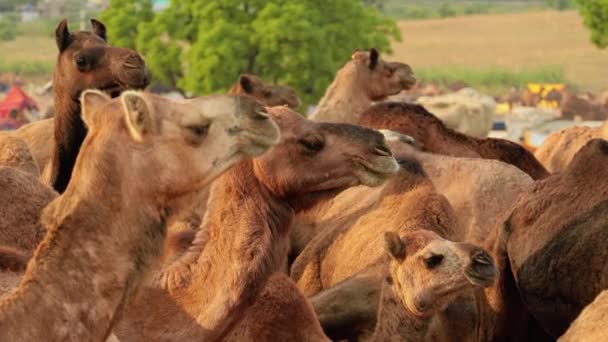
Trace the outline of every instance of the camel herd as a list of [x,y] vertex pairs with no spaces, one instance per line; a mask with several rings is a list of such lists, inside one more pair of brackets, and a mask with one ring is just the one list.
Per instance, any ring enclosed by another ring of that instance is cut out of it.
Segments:
[[376,50],[357,50],[341,68],[309,120],[296,112],[301,103],[294,89],[266,83],[255,75],[242,74],[228,93],[174,101],[142,90],[151,82],[144,60],[136,51],[108,46],[105,25],[93,18],[91,31],[70,32],[64,19],[54,31],[59,52],[53,82],[55,116],[0,135],[0,341],[555,341],[584,341],[608,339],[607,250],[604,245],[608,237],[608,128],[573,128],[554,133],[534,155],[516,143],[500,139],[474,137],[454,131],[422,106],[383,100],[416,84],[410,65],[383,60]]

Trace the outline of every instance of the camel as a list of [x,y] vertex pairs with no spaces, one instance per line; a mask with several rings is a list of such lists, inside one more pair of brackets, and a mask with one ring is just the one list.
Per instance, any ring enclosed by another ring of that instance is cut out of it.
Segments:
[[[485,250],[470,244],[456,243],[443,239],[434,233],[426,230],[419,230],[405,234],[402,238],[396,232],[385,232],[386,250],[390,257],[388,276],[383,281],[381,298],[379,306],[377,324],[369,341],[460,341],[473,340],[477,332],[475,322],[470,320],[470,313],[463,309],[461,297],[474,297],[482,288],[492,286],[498,274],[492,259]],[[464,307],[474,312],[475,307]]]
[[[465,240],[477,244],[482,243],[494,227],[502,222],[502,214],[511,210],[519,194],[534,182],[527,174],[513,166],[494,160],[474,158],[464,158],[428,153],[420,151],[415,140],[410,137],[386,130],[382,130],[396,159],[411,159],[420,163],[438,192],[447,198],[454,211],[459,224],[466,232]],[[315,206],[297,215],[292,228],[290,256],[292,260],[301,253],[308,243],[324,229],[331,226],[345,225],[348,220],[353,220],[366,213],[372,205],[378,201],[378,195],[384,190],[359,187],[344,191],[334,199],[321,202]]]
[[589,141],[596,138],[608,139],[608,120],[599,127],[592,127],[582,126],[567,128],[551,133],[534,153],[536,158],[542,163],[549,172],[555,173],[564,171],[577,152]]
[[267,84],[260,78],[251,74],[241,74],[239,79],[231,88],[228,92],[230,94],[246,95],[254,98],[264,105],[269,107],[285,105],[293,109],[297,108],[302,104],[295,90],[287,86]]
[[97,90],[87,90],[81,96],[83,120],[89,131],[75,164],[73,177],[65,192],[45,208],[42,217],[47,233],[35,253],[17,290],[3,298],[0,304],[0,340],[106,340],[122,309],[136,290],[146,270],[160,252],[166,229],[164,217],[181,206],[191,193],[210,182],[246,155],[260,155],[278,140],[278,128],[252,99],[219,96],[175,102],[149,94],[127,91],[114,100]]
[[374,105],[361,114],[360,124],[367,127],[378,129],[387,129],[411,136],[420,144],[423,150],[435,153],[463,157],[472,157],[498,160],[515,166],[529,175],[535,180],[542,179],[550,174],[533,155],[523,147],[518,144],[504,139],[486,138],[477,138],[457,132],[447,127],[436,117],[420,105],[396,102],[385,102]]
[[[114,97],[124,90],[129,88],[142,89],[149,84],[149,73],[142,57],[131,49],[111,47],[107,43],[105,25],[96,19],[91,19],[91,31],[81,31],[72,33],[68,30],[67,19],[63,19],[58,25],[55,31],[55,38],[59,52],[54,72],[53,83],[54,106],[55,114],[54,118],[29,124],[22,130],[17,130],[16,135],[27,142],[42,172],[44,183],[52,186],[57,192],[62,193],[69,182],[72,169],[82,142],[87,132],[80,115],[81,107],[78,102],[79,94],[86,89],[93,88],[100,89]],[[53,136],[49,138],[52,130]]]
[[566,169],[562,172],[535,183],[531,189],[520,196],[513,212],[505,224],[506,236],[509,260],[521,297],[530,311],[546,331],[556,338],[563,334],[585,306],[592,302],[597,295],[608,286],[608,280],[605,276],[607,255],[604,243],[608,237],[606,227],[608,215],[608,172],[605,166],[608,161],[608,140],[593,139],[580,149]]
[[355,51],[348,62],[339,70],[334,80],[327,89],[325,94],[319,103],[314,113],[309,118],[316,121],[333,122],[358,123],[360,114],[372,105],[373,101],[380,101],[388,96],[397,94],[402,90],[406,90],[412,87],[416,81],[411,67],[406,64],[395,62],[388,62],[381,59],[377,50],[372,48],[369,52],[365,51]]
[[608,290],[604,290],[597,296],[595,300],[584,309],[578,317],[571,325],[565,334],[558,339],[558,342],[598,341],[604,341],[608,340],[608,332],[607,328],[608,324]]
[[[264,320],[250,308],[260,296],[271,274],[285,270],[289,241],[289,230],[294,214],[324,198],[356,185],[378,186],[388,177],[396,172],[398,166],[379,132],[354,125],[311,122],[286,107],[273,107],[268,110],[281,129],[281,142],[261,157],[242,161],[213,183],[204,219],[190,248],[170,264],[163,268],[126,309],[124,318],[114,331],[121,341],[223,340],[231,335],[244,336],[242,322]],[[295,340],[301,329],[291,329],[277,334],[276,339],[291,332]],[[308,336],[306,340],[316,340],[314,336]],[[289,317],[295,321],[299,317]]]
[[35,177],[39,177],[39,171],[38,166],[31,154],[28,145],[22,140],[16,137],[6,134],[0,134],[0,167],[11,167],[30,174]]

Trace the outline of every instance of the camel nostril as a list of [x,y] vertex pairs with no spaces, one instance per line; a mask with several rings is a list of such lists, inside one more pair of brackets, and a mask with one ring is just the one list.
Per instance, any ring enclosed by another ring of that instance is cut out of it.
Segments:
[[386,145],[382,144],[381,145],[377,145],[374,150],[375,154],[376,154],[380,156],[385,156],[387,157],[392,156],[392,152],[391,151]]

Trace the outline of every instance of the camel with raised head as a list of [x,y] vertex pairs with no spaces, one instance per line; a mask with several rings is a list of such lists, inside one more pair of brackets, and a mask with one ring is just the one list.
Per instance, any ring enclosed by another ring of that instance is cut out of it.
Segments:
[[386,250],[391,258],[387,276],[383,281],[378,313],[377,323],[370,341],[475,341],[478,333],[477,329],[475,300],[485,288],[492,286],[497,278],[498,272],[492,259],[486,251],[473,245],[448,241],[429,231],[420,230],[401,235],[394,232],[385,233]]
[[264,105],[272,107],[277,106],[286,105],[294,110],[302,104],[295,90],[290,87],[282,85],[275,85],[264,82],[261,78],[251,74],[241,74],[238,80],[227,93],[233,94],[244,95],[252,97]]
[[166,231],[165,219],[168,214],[179,209],[192,193],[209,183],[244,156],[261,154],[278,140],[278,129],[259,104],[244,98],[237,101],[235,96],[220,96],[173,102],[153,95],[130,91],[123,93],[119,99],[111,100],[100,91],[85,91],[81,96],[83,120],[90,131],[84,141],[75,165],[73,177],[65,192],[46,207],[41,218],[48,231],[29,264],[18,289],[4,297],[0,303],[0,341],[37,340],[106,340],[125,305],[136,291],[147,269],[160,252]]
[[369,51],[355,51],[348,62],[338,71],[334,80],[329,86],[314,113],[311,114],[310,119],[315,121],[334,122],[358,123],[360,114],[372,105],[373,101],[378,101],[412,87],[416,81],[411,67],[405,63],[389,62],[381,59],[377,50],[373,48]]
[[[379,132],[353,125],[311,122],[285,107],[275,107],[268,110],[280,128],[282,141],[261,157],[242,161],[213,183],[206,214],[191,247],[162,270],[139,294],[128,308],[123,319],[114,331],[122,342],[131,341],[219,340],[232,336],[237,339],[248,334],[241,329],[252,331],[255,327],[242,326],[247,322],[262,320],[251,308],[267,286],[273,286],[268,280],[271,274],[285,270],[289,243],[289,230],[294,214],[349,187],[361,184],[375,187],[397,171],[398,166]],[[299,334],[309,331],[311,341],[323,336],[317,321],[306,319],[307,330],[291,329],[272,335],[272,329],[264,334],[269,340],[290,332],[295,340]],[[296,323],[299,317],[288,317]]]
[[564,171],[578,151],[589,141],[597,138],[608,139],[608,120],[599,127],[590,127],[584,126],[572,127],[564,129],[551,133],[534,153],[536,158],[542,163],[549,172],[555,173]]
[[124,90],[130,88],[139,89],[149,85],[149,74],[143,59],[139,54],[131,49],[112,47],[107,44],[105,25],[96,19],[91,20],[91,31],[69,32],[66,18],[58,24],[55,33],[55,39],[59,51],[53,76],[54,118],[38,121],[25,126],[22,130],[17,130],[15,134],[27,142],[42,173],[44,183],[51,185],[55,191],[62,193],[69,182],[72,170],[81,145],[88,130],[81,119],[81,105],[78,101],[80,93],[87,89],[94,88],[99,89],[114,97]]
[[563,334],[579,314],[600,292],[608,287],[608,279],[605,275],[608,258],[605,242],[608,238],[608,168],[608,140],[593,139],[581,148],[564,171],[538,182],[527,192],[521,195],[513,212],[505,224],[505,235],[510,263],[521,297],[530,311],[548,333],[556,338]]
[[[414,160],[421,164],[426,174],[439,193],[446,197],[453,209],[459,224],[465,231],[465,240],[477,244],[483,243],[493,228],[502,223],[504,213],[510,212],[519,194],[530,186],[534,182],[527,174],[513,166],[494,160],[475,158],[464,158],[428,153],[420,151],[415,140],[410,137],[386,130],[381,130],[385,135],[392,152],[397,159]],[[311,208],[297,215],[292,228],[290,254],[290,259],[294,260],[312,239],[328,227],[343,226],[368,212],[373,205],[379,201],[378,197],[382,190],[359,187],[348,190],[331,200],[323,201]]]
[[585,307],[585,308],[574,322],[570,326],[565,334],[558,339],[558,342],[600,341],[604,341],[608,340],[608,290],[603,290],[592,303]]

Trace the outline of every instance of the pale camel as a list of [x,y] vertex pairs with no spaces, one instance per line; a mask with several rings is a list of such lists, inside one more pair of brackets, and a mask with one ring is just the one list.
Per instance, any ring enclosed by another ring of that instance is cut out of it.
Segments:
[[390,257],[388,276],[383,282],[381,298],[379,304],[377,324],[370,341],[475,341],[477,336],[477,325],[474,319],[475,313],[475,306],[463,307],[480,294],[482,288],[492,286],[498,274],[497,270],[492,259],[485,250],[470,244],[456,243],[443,239],[434,233],[426,230],[419,230],[399,236],[396,232],[385,232],[386,250]]
[[[289,227],[295,213],[328,196],[332,196],[348,187],[363,184],[370,186],[378,185],[397,170],[397,165],[380,133],[354,125],[311,122],[285,107],[275,107],[268,110],[281,129],[282,141],[261,157],[241,162],[221,177],[213,184],[206,214],[192,246],[179,258],[159,272],[152,283],[147,285],[128,308],[123,319],[114,331],[121,341],[222,340],[232,333],[235,338],[247,335],[239,323],[263,319],[250,309],[260,295],[270,275],[285,268],[289,243]],[[269,331],[264,336],[282,336],[291,332],[294,339],[304,331]],[[317,332],[311,330],[310,340],[318,339]],[[255,331],[255,327],[246,327],[250,331]]]
[[[499,224],[503,214],[511,210],[519,194],[533,183],[532,179],[522,171],[513,166],[493,160],[474,158],[464,158],[421,152],[412,138],[391,131],[381,130],[387,138],[390,148],[397,159],[409,159],[418,161],[439,193],[446,197],[453,209],[460,226],[466,231],[465,240],[479,245],[486,239],[490,231]],[[333,199],[321,202],[315,206],[297,215],[292,230],[290,256],[292,260],[302,251],[311,240],[327,227],[344,225],[369,211],[371,206],[378,201],[378,197],[383,190],[359,187],[345,191]]]
[[264,105],[272,107],[275,106],[287,105],[289,107],[294,109],[300,106],[301,102],[295,90],[290,87],[282,85],[275,85],[266,83],[260,78],[254,75],[248,74],[240,75],[239,79],[231,88],[228,93],[232,94],[245,95],[252,97]]
[[597,296],[595,300],[584,309],[578,317],[571,325],[565,334],[558,339],[558,342],[600,341],[608,341],[608,290],[604,290]]
[[600,292],[608,287],[608,279],[605,275],[608,252],[604,244],[608,237],[608,168],[608,142],[601,139],[593,139],[581,148],[564,171],[534,184],[530,190],[520,196],[514,210],[505,225],[509,261],[521,296],[530,311],[548,333],[556,338],[563,334],[578,315]]
[[278,128],[254,101],[232,96],[220,96],[177,102],[173,102],[153,95],[129,91],[122,94],[120,99],[112,100],[99,91],[85,91],[81,97],[83,120],[90,131],[83,143],[82,150],[76,162],[73,178],[65,192],[45,208],[42,218],[48,232],[37,249],[17,290],[3,298],[0,304],[0,341],[43,340],[102,341],[107,338],[121,310],[136,290],[146,270],[160,252],[165,233],[165,216],[179,208],[189,195],[209,183],[245,155],[259,155],[278,140]]
[[16,135],[28,143],[41,171],[43,182],[53,187],[57,192],[62,193],[69,182],[72,169],[82,142],[86,134],[86,128],[81,120],[79,94],[86,89],[98,88],[114,97],[124,90],[130,88],[144,88],[149,82],[149,74],[142,57],[133,50],[108,46],[106,39],[106,29],[104,24],[95,19],[91,20],[92,32],[82,31],[71,33],[68,29],[67,20],[63,19],[58,25],[55,31],[55,38],[59,52],[54,72],[53,83],[54,108],[55,114],[54,118],[31,123],[16,131]]
[[567,128],[551,133],[534,153],[536,158],[542,163],[549,172],[555,173],[564,171],[577,152],[589,141],[596,138],[608,139],[608,120],[599,127],[591,127],[583,126]]
[[411,66],[402,63],[385,61],[379,57],[379,52],[372,48],[370,51],[355,51],[348,62],[338,71],[334,80],[327,89],[325,94],[319,103],[314,113],[310,115],[310,120],[329,122],[344,122],[356,124],[359,120],[359,115],[365,110],[372,105],[373,101],[378,101],[412,87],[416,82]]
[[379,129],[387,129],[411,136],[418,142],[423,150],[435,153],[463,157],[472,157],[498,160],[515,166],[529,175],[536,180],[550,175],[539,161],[535,159],[534,155],[519,144],[504,139],[486,138],[478,138],[463,134],[449,128],[435,116],[420,105],[396,102],[385,102],[374,105],[361,114],[359,123],[364,126]]

